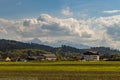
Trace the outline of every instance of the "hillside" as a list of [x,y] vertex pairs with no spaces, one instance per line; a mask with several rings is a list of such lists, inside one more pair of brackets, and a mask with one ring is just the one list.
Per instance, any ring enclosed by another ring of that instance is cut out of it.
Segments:
[[[48,46],[39,44],[31,43],[25,43],[17,41],[12,40],[8,40],[2,39],[0,41],[0,52],[1,56],[17,56],[15,57],[20,56],[26,55],[25,56],[33,55],[33,56],[37,54],[35,53],[53,53],[58,54],[64,57],[67,56],[75,56],[80,55],[87,51],[96,51],[101,55],[105,55],[103,54],[109,55],[116,54],[120,54],[120,51],[118,50],[112,49],[108,47],[109,48],[105,47],[94,47],[86,49],[79,49],[74,47],[63,45],[60,47],[55,48]],[[31,54],[28,53],[32,52],[31,53]]]
[[103,54],[110,54],[108,55],[116,54],[120,54],[120,51],[116,49],[114,49],[107,47],[93,47],[89,50],[96,51],[100,54],[102,55]]
[[17,41],[12,40],[8,40],[2,39],[0,41],[0,51],[3,51],[4,52],[8,50],[22,49],[38,49],[47,51],[51,51],[53,48],[49,46],[43,45],[32,43],[25,43]]
[[119,54],[120,56],[120,51],[118,50],[107,47],[92,47],[88,49],[79,49],[72,47],[64,45],[60,47],[55,49],[57,54],[58,53],[59,53],[64,56],[71,56],[72,55],[73,56],[80,55],[87,51],[97,51],[101,56],[104,55],[110,55]]

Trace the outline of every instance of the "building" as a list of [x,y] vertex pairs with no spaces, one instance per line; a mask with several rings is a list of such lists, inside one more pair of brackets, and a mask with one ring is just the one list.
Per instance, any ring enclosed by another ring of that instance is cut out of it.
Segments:
[[45,60],[54,61],[57,59],[56,55],[54,54],[42,54],[45,56]]
[[[57,58],[55,54],[42,54],[38,56],[29,56],[26,58],[24,59],[27,61],[45,61],[43,60],[55,61]],[[24,60],[20,58],[16,61],[24,61]]]
[[99,61],[99,56],[98,52],[92,51],[87,51],[89,52],[85,52],[84,55],[84,60],[87,61]]
[[37,61],[45,60],[45,56],[44,55],[40,55],[38,56],[29,56],[25,59],[28,61],[34,61],[32,60]]
[[10,62],[11,60],[12,59],[8,57],[4,60],[7,62]]

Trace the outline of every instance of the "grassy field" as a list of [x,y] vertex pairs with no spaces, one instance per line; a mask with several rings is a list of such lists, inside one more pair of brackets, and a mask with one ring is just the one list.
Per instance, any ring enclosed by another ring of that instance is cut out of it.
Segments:
[[106,61],[90,62],[86,62],[68,61],[63,61],[59,62],[0,62],[0,80],[120,80],[120,62],[112,62]]

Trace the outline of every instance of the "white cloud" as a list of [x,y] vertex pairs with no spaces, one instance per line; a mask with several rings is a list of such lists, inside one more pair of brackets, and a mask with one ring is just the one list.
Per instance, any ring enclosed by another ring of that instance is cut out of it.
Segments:
[[70,10],[70,8],[68,7],[64,9],[62,9],[61,13],[66,16],[72,16],[73,14]]
[[119,39],[120,33],[120,15],[116,15],[118,16],[104,17],[103,17],[96,19],[97,23],[99,26],[100,27],[103,29],[105,29],[107,34],[114,40],[116,41],[120,41],[120,37]]
[[0,29],[0,33],[5,34],[7,34],[7,31],[4,29]]
[[109,10],[107,11],[103,11],[103,13],[111,14],[116,13],[120,13],[120,10]]
[[91,45],[98,46],[108,46],[116,48],[120,47],[119,45],[120,41],[120,37],[119,39],[120,33],[120,15],[113,16],[107,17],[92,18],[85,20],[78,20],[74,18],[61,19],[56,17],[51,16],[47,14],[41,14],[38,18],[30,19],[25,19],[17,21],[8,20],[4,19],[0,19],[0,33],[9,35],[13,35],[14,38],[21,40],[35,38],[37,37],[43,40],[50,40],[48,41],[57,40],[66,40],[75,41],[79,43]]
[[42,37],[46,36],[53,37],[69,37],[67,36],[71,37],[77,35],[82,38],[91,38],[94,33],[87,25],[88,24],[84,22],[86,21],[79,21],[73,18],[64,19],[60,19],[55,17],[53,17],[47,14],[42,14],[36,19],[25,19],[18,21],[2,20],[1,18],[0,23],[3,27],[4,25],[4,29],[9,33],[9,35],[15,34],[22,37],[22,38],[26,38],[26,37],[30,38],[37,37]]

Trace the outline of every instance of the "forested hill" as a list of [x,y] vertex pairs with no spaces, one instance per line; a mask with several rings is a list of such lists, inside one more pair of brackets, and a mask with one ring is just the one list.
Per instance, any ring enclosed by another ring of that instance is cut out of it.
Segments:
[[5,52],[11,51],[14,50],[29,49],[36,49],[50,52],[55,53],[57,53],[63,55],[63,56],[68,55],[76,55],[81,54],[87,51],[97,51],[101,54],[120,54],[120,51],[118,50],[113,49],[104,47],[93,47],[89,49],[79,49],[72,47],[63,45],[63,46],[56,48],[51,47],[49,46],[43,45],[32,43],[25,43],[17,41],[12,40],[8,40],[2,39],[0,41],[0,51]]
[[22,49],[38,49],[42,50],[49,51],[53,50],[53,48],[49,46],[43,45],[32,43],[25,43],[17,41],[12,40],[8,40],[2,39],[0,41],[0,51],[1,51],[5,52],[9,50]]
[[107,47],[93,47],[89,50],[94,51],[96,51],[100,54],[112,54],[110,55],[115,54],[120,54],[120,51],[116,49],[114,49]]
[[81,54],[87,51],[96,51],[101,55],[107,54],[106,55],[120,54],[120,51],[118,50],[107,47],[92,47],[89,49],[79,49],[72,47],[63,45],[62,47],[56,48],[56,52],[61,53],[61,55],[67,56],[65,55],[69,56],[67,55],[76,55]]

